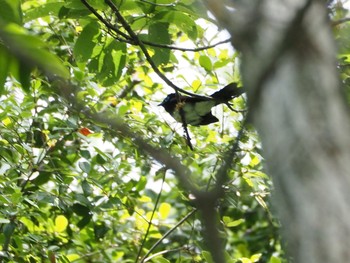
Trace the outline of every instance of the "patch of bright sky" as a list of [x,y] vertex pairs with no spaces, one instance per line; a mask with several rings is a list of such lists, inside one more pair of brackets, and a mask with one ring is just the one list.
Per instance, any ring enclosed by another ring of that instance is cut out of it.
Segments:
[[[233,62],[221,68],[215,70],[215,72],[218,77],[218,84],[214,84],[210,87],[202,86],[199,91],[192,90],[191,85],[193,81],[198,80],[205,84],[207,78],[209,77],[205,70],[193,65],[183,57],[184,51],[174,50],[173,53],[181,66],[178,66],[171,74],[167,74],[167,77],[176,85],[186,90],[203,95],[210,95],[210,94],[226,85],[232,81],[233,71]],[[154,100],[151,104],[150,111],[151,111],[173,127],[177,131],[181,134],[183,129],[181,124],[176,123],[162,107],[157,106],[164,98],[167,94],[175,92],[174,90],[163,82],[156,74],[152,74],[151,77],[154,82],[162,84],[163,87],[152,96]],[[198,19],[196,22],[204,31],[203,42],[209,45],[217,43],[230,37],[229,33],[225,30],[221,30],[215,25],[204,19]],[[233,57],[234,51],[230,43],[225,43],[215,47],[218,53],[222,50],[227,50],[228,57]],[[200,47],[191,41],[192,40],[181,41],[181,39],[174,43],[174,45],[179,47],[194,48]],[[195,60],[195,52],[187,51],[186,55],[189,60]],[[215,109],[221,120],[222,110],[219,106]]]

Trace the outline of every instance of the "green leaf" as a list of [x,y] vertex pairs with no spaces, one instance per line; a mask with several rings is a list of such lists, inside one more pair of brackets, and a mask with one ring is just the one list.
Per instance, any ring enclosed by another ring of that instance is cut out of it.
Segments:
[[89,196],[93,193],[93,190],[89,183],[88,184],[87,180],[83,180],[82,182],[82,186],[81,184],[84,194],[84,195]]
[[[160,23],[155,23],[150,26],[149,29],[148,40],[153,43],[166,44],[170,44],[171,42],[170,35],[168,31],[169,29],[169,25],[168,23],[158,22]],[[157,66],[168,63],[170,58],[170,49],[153,47],[153,51],[154,49],[154,54],[152,57],[152,59]]]
[[113,42],[113,44],[112,48],[113,48],[112,52],[112,56],[115,69],[114,72],[114,81],[118,81],[120,78],[122,74],[122,70],[124,69],[126,61],[126,50],[127,48],[125,43],[115,42]]
[[11,57],[8,51],[4,46],[0,44],[0,94],[3,94],[5,82],[9,72],[9,68],[11,61]]
[[10,238],[12,235],[14,231],[16,226],[14,222],[9,222],[11,223],[6,224],[3,229],[4,236],[7,238]]
[[38,66],[42,70],[50,74],[54,74],[64,78],[68,78],[69,74],[68,70],[64,67],[62,63],[58,57],[49,52],[44,42],[43,42],[38,38],[34,36],[30,35],[21,27],[15,24],[9,24],[0,29],[0,36],[4,42],[5,46],[9,47],[10,52],[19,59],[20,63],[26,64],[30,67]]
[[78,215],[80,216],[87,217],[85,216],[90,216],[90,209],[87,207],[78,203],[75,203],[72,207],[72,211]]
[[95,239],[98,240],[104,237],[106,234],[110,229],[109,227],[108,227],[104,224],[96,224],[95,223],[94,228]]
[[50,16],[58,16],[59,12],[61,8],[64,4],[64,2],[51,2],[49,3],[44,3],[29,9],[24,13],[24,22],[27,22],[41,17]]
[[257,253],[259,254],[255,254],[250,257],[250,260],[253,262],[258,262],[262,255],[261,253]]
[[243,263],[252,263],[252,262],[249,258],[243,257],[241,259],[240,257],[240,262]]
[[213,66],[216,70],[217,69],[221,68],[225,66],[228,66],[226,65],[232,61],[228,58],[228,59],[216,61]]
[[104,156],[103,157],[100,153],[96,155],[96,163],[102,165],[106,163],[107,161]]
[[185,33],[190,39],[195,40],[197,37],[197,27],[195,21],[191,17],[184,13],[179,11],[171,11],[167,10],[167,11],[160,12],[156,15],[154,19],[163,22],[167,22],[167,23],[175,25],[178,29],[181,32]]
[[168,218],[169,214],[170,214],[171,206],[169,203],[162,203],[159,208],[160,218],[164,220],[164,219]]
[[91,167],[90,163],[84,161],[80,161],[82,162],[79,162],[79,166],[82,171],[86,173],[89,173],[91,171]]
[[100,34],[100,27],[98,23],[96,22],[92,22],[88,24],[87,24],[82,31],[77,40],[74,47],[74,54],[78,62],[85,62],[91,58],[97,39]]
[[204,55],[201,55],[199,58],[199,62],[200,66],[201,66],[207,71],[212,71],[213,65],[212,67],[212,63],[209,57]]
[[98,58],[98,73],[97,75],[99,80],[103,82],[103,85],[108,86],[115,84],[120,78],[126,62],[126,44],[112,40],[106,48],[100,54]]
[[239,225],[240,225],[246,221],[243,219],[237,219],[239,220],[235,220],[227,223],[226,226],[229,227],[235,227]]
[[19,80],[21,84],[24,91],[29,92],[31,87],[31,82],[30,84],[31,76],[32,67],[29,66],[23,63],[22,62],[19,66]]
[[106,1],[96,0],[89,0],[89,4],[95,9],[99,10],[103,10],[101,11],[108,9],[108,5],[104,2]]
[[153,43],[166,44],[170,44],[171,42],[171,40],[169,32],[169,23],[159,22],[158,22],[150,25],[148,31],[148,40]]
[[11,23],[22,24],[22,17],[21,4],[20,0],[0,0],[0,22],[3,23]]
[[70,18],[75,19],[79,19],[83,17],[87,17],[91,12],[79,1],[73,0],[72,5],[68,5],[62,6],[58,13],[58,17],[61,19]]
[[65,231],[68,225],[68,221],[66,217],[62,215],[58,215],[55,220],[55,224],[54,228],[56,232],[61,232]]
[[212,258],[211,253],[207,251],[202,251],[202,255],[205,260],[206,263],[214,263],[213,259]]
[[170,261],[161,256],[157,256],[159,257],[152,258],[152,262],[155,263],[170,263]]
[[81,229],[85,227],[91,220],[92,219],[92,215],[89,215],[84,217],[77,223],[77,227],[79,227]]
[[269,261],[269,263],[281,263],[282,262],[281,259],[274,256],[272,256]]
[[69,0],[64,1],[66,2],[65,6],[66,8],[77,9],[86,9],[86,6],[81,2],[83,1]]

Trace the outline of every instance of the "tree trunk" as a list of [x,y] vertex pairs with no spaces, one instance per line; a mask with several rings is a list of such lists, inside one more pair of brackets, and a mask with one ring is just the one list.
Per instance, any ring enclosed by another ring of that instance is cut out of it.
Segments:
[[325,1],[317,0],[264,0],[260,1],[241,1],[242,4],[234,6],[234,11],[223,8],[223,1],[207,1],[216,16],[231,33],[235,47],[242,52],[242,70],[243,82],[248,91],[248,97],[251,119],[261,136],[268,173],[273,177],[275,192],[273,197],[282,225],[283,236],[286,242],[288,254],[298,263],[341,262],[349,262],[350,256],[350,120],[345,96],[340,89],[336,64],[336,50],[326,11]]

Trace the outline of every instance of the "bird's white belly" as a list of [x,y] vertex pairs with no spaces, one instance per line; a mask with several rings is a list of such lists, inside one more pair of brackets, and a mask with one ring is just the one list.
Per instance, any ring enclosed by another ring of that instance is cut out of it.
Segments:
[[[215,101],[205,101],[201,102],[198,102],[193,104],[187,103],[185,107],[183,106],[182,108],[186,117],[186,123],[189,124],[193,125],[197,125],[201,122],[202,118],[202,116],[204,116],[210,112],[212,107],[215,106]],[[174,111],[174,117],[177,121],[182,122],[182,118],[181,118],[179,110]]]

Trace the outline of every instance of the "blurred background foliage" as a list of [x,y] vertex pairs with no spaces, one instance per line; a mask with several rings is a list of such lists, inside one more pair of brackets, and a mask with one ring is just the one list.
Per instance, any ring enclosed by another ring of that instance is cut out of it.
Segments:
[[[92,111],[121,117],[134,132],[142,136],[149,144],[180,158],[183,164],[191,170],[194,180],[201,190],[209,189],[216,181],[215,176],[222,163],[224,153],[235,141],[247,111],[245,97],[233,100],[233,112],[223,105],[214,109],[221,122],[203,127],[188,127],[195,150],[191,151],[186,145],[182,127],[156,105],[172,90],[157,75],[137,43],[130,37],[113,10],[104,1],[54,0],[0,0],[0,241],[0,262],[212,262],[202,224],[190,192],[180,186],[176,177],[171,171],[151,158],[135,145],[132,138],[85,114],[85,106]],[[229,44],[227,33],[217,25],[200,0],[113,0],[116,6],[132,30],[145,45],[155,66],[172,82],[190,92],[207,95],[233,81],[240,83],[239,68],[239,56]],[[248,126],[240,139],[227,182],[221,187],[225,194],[217,203],[221,223],[217,227],[225,244],[227,262],[286,262],[278,233],[279,223],[272,215],[269,198],[272,187],[269,177],[264,173],[260,142],[254,129]],[[349,12],[339,0],[329,4],[330,16],[334,23],[334,33],[339,45],[339,68],[345,89],[349,80],[349,24],[343,21]],[[78,89],[63,88],[54,81],[57,77],[65,79]]]

